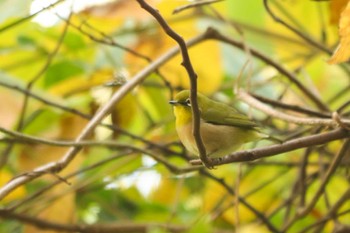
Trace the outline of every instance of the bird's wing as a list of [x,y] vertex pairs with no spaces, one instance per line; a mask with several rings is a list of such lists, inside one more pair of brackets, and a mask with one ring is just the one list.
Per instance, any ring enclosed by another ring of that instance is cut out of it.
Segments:
[[254,128],[258,126],[256,123],[244,115],[238,112],[233,108],[229,107],[228,109],[227,106],[226,106],[222,108],[216,105],[216,106],[215,110],[210,108],[204,113],[201,113],[201,117],[204,121],[215,124],[222,125],[227,125],[241,127]]

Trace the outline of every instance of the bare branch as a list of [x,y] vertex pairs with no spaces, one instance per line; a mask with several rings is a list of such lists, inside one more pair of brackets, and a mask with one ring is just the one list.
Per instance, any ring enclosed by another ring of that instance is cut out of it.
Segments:
[[184,6],[178,7],[175,9],[174,9],[172,13],[175,14],[179,13],[185,10],[197,7],[211,4],[223,1],[224,0],[205,0],[197,2],[196,2],[189,4],[188,4]]
[[311,45],[320,50],[330,55],[333,53],[330,49],[326,47],[322,44],[316,41],[308,35],[301,32],[284,21],[280,18],[275,15],[270,8],[268,4],[268,0],[264,0],[264,5],[266,10],[270,15],[276,22],[281,24],[306,41]]
[[[239,98],[246,103],[253,107],[258,109],[262,111],[270,116],[278,118],[288,122],[297,124],[310,125],[327,126],[334,127],[338,125],[338,122],[332,119],[328,119],[316,118],[307,117],[303,118],[303,117],[292,116],[292,115],[281,112],[278,111],[260,102],[252,96],[250,95],[242,89],[240,89],[238,93],[238,98]],[[350,124],[350,120],[344,119],[340,120],[344,124]]]
[[22,23],[28,20],[29,20],[39,14],[47,10],[64,1],[66,0],[59,0],[54,3],[50,4],[49,6],[45,7],[31,15],[29,15],[23,18],[21,18],[11,23],[0,28],[0,33],[4,32],[5,31]]
[[[253,56],[258,58],[273,67],[282,74],[290,81],[294,84],[320,109],[324,111],[329,112],[328,107],[322,100],[300,82],[297,78],[294,73],[291,72],[279,63],[270,58],[257,50],[250,48],[250,51]],[[241,49],[243,50],[245,47],[244,48],[244,43],[240,42],[221,34],[221,33],[216,30],[212,28],[209,28],[207,34],[208,39],[213,39],[218,40],[224,42]]]
[[[90,121],[80,134],[76,139],[76,142],[79,142],[85,139],[118,102],[129,92],[145,79],[154,71],[160,66],[173,57],[179,52],[179,47],[174,47],[153,62],[138,73],[132,78],[116,92],[114,94],[111,98]],[[73,147],[58,161],[49,163],[34,169],[30,176],[24,176],[18,177],[12,180],[0,189],[0,200],[2,199],[15,189],[22,185],[47,173],[55,173],[59,172],[67,166],[75,157],[82,147],[78,145],[77,147]],[[204,35],[200,35],[188,41],[187,46],[191,46],[205,39]]]
[[97,233],[107,233],[120,232],[125,233],[130,232],[143,232],[145,233],[154,228],[159,228],[167,230],[171,232],[185,232],[187,229],[187,227],[175,225],[172,225],[168,223],[131,223],[97,224],[93,225],[71,224],[62,224],[55,222],[49,221],[34,217],[23,214],[14,213],[14,212],[2,209],[0,209],[0,217],[4,219],[14,219],[23,223],[27,224],[32,225],[41,229],[49,229],[57,231],[72,232]]
[[[337,155],[334,158],[324,177],[323,178],[321,183],[315,194],[313,196],[307,206],[302,209],[298,211],[295,217],[285,224],[285,226],[283,230],[284,232],[288,230],[297,220],[305,216],[311,211],[316,204],[323,193],[327,184],[332,176],[333,174],[336,170],[343,157],[349,153],[350,145],[350,141],[349,139],[344,142],[344,143],[341,149]],[[348,195],[348,192],[344,194]]]
[[137,0],[142,8],[149,12],[158,22],[167,34],[178,43],[183,59],[182,64],[186,70],[188,74],[190,80],[191,88],[191,96],[190,94],[191,103],[193,127],[193,134],[199,153],[200,158],[207,167],[211,167],[210,160],[207,156],[204,144],[201,137],[200,130],[200,112],[198,108],[197,93],[197,75],[194,70],[189,56],[186,44],[182,37],[175,32],[167,23],[164,19],[158,12],[158,11],[153,8],[144,1],[142,0]]

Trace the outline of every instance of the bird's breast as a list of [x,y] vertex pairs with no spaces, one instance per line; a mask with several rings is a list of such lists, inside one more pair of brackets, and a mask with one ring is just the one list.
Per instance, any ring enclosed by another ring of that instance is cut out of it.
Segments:
[[[243,128],[233,127],[234,126],[220,125],[212,124],[201,120],[200,125],[200,131],[201,137],[205,147],[207,155],[211,157],[218,157],[226,155],[238,149],[241,145],[245,143],[259,138],[257,132]],[[183,143],[187,150],[196,155],[198,155],[198,151],[197,146],[195,140],[193,136],[192,126],[192,122],[181,125],[182,126],[177,125],[177,132],[182,143]]]

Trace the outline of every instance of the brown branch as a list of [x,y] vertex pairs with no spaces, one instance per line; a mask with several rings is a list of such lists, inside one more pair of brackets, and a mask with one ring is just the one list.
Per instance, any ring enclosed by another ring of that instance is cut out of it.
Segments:
[[[270,116],[292,123],[304,125],[308,125],[325,126],[334,127],[338,125],[344,128],[348,125],[350,125],[350,120],[348,119],[342,119],[338,116],[342,124],[340,124],[334,119],[315,118],[307,117],[301,117],[295,116],[282,112],[276,110],[267,105],[264,104],[260,102],[252,96],[250,95],[242,89],[240,89],[237,94],[237,97],[249,105],[253,107],[262,111]],[[337,114],[333,114],[331,115],[335,115]]]
[[[214,159],[213,164],[214,166],[219,165],[237,162],[244,162],[251,161],[280,154],[291,151],[312,146],[321,145],[333,141],[348,138],[350,137],[350,131],[345,130],[340,128],[327,132],[299,138],[288,141],[281,144],[273,145],[249,150],[239,151],[223,157],[222,158]],[[197,165],[201,163],[201,160],[192,160],[190,164]]]
[[115,47],[123,50],[135,56],[143,59],[147,61],[147,62],[151,62],[150,58],[136,51],[117,42],[111,37],[110,37],[103,32],[85,23],[85,25],[89,28],[95,31],[99,34],[100,34],[102,38],[98,38],[84,30],[82,26],[78,26],[74,24],[58,14],[56,14],[56,16],[65,21],[73,28],[74,28],[84,35],[91,39],[91,40],[101,44],[103,44]]
[[[31,90],[28,90],[16,85],[9,84],[0,80],[0,85],[19,92],[23,94],[27,95],[36,100],[47,105],[64,111],[81,117],[84,119],[91,120],[93,116],[89,114],[84,113],[74,108],[71,108],[52,101],[46,98],[35,93]],[[167,152],[171,154],[180,154],[164,146],[148,140],[141,137],[133,134],[115,125],[108,124],[104,123],[100,123],[99,126],[101,126],[125,135],[133,139],[135,139],[147,145],[151,148],[157,148],[163,151]],[[23,139],[15,138],[18,140],[3,139],[0,141],[6,141],[9,143],[33,143],[25,140],[27,139]]]
[[308,108],[309,109],[296,105],[292,105],[288,104],[262,96],[253,93],[249,93],[251,96],[260,101],[279,108],[301,113],[322,118],[331,118],[331,114],[312,110]]
[[97,233],[115,233],[113,232],[132,233],[141,232],[147,233],[151,229],[156,228],[160,228],[172,232],[185,232],[188,228],[184,226],[168,224],[169,223],[125,223],[103,224],[95,224],[91,225],[81,224],[63,224],[42,219],[23,214],[15,213],[11,211],[3,209],[0,209],[0,218],[20,221],[20,222],[34,226],[41,229],[48,229],[57,231],[72,232]]
[[[317,229],[313,232],[322,232],[322,229],[326,223],[328,221],[333,218],[340,216],[343,214],[346,214],[350,212],[350,210],[345,211],[345,213],[338,213],[337,215],[337,211],[343,206],[343,204],[350,200],[350,188],[344,192],[344,193],[338,200],[330,209],[326,215],[325,215],[320,219],[314,223],[304,228],[300,233],[304,233],[308,232],[311,228],[317,227]],[[346,232],[350,232],[348,231],[343,231]]]
[[58,0],[57,2],[53,3],[46,7],[44,7],[40,10],[36,12],[35,13],[19,19],[0,28],[0,33],[2,33],[2,32],[18,25],[28,20],[29,20],[42,12],[47,10],[64,1],[66,0]]
[[224,1],[222,0],[203,0],[201,1],[192,3],[182,6],[175,8],[172,13],[175,14],[179,13],[185,10],[198,7],[208,5],[219,2]]
[[330,49],[326,47],[322,44],[316,41],[312,38],[305,34],[304,34],[295,28],[284,21],[273,13],[268,4],[268,0],[264,0],[263,2],[266,10],[268,13],[276,22],[281,24],[287,28],[314,47],[330,55],[333,53]]
[[198,171],[203,175],[213,180],[224,187],[231,196],[237,195],[237,198],[240,203],[241,204],[251,211],[257,218],[261,220],[270,231],[270,232],[279,233],[280,231],[270,222],[268,218],[251,204],[243,197],[236,194],[234,189],[229,185],[222,179],[219,178],[208,172],[208,170],[206,170],[202,169]]
[[[66,34],[68,30],[68,24],[65,24],[65,26],[63,29],[62,33],[59,38],[54,49],[53,50],[48,56],[46,61],[42,68],[34,75],[28,83],[27,86],[27,92],[25,93],[29,93],[35,83],[44,73],[49,67],[52,62],[54,58],[57,54],[62,44]],[[30,96],[27,94],[25,94],[23,102],[21,109],[20,117],[18,121],[17,130],[19,131],[23,130],[24,126],[24,120],[29,102]],[[13,144],[9,144],[4,150],[1,156],[0,163],[0,168],[4,166],[7,163],[8,157],[13,147]],[[68,22],[71,16],[70,14]]]
[[[106,159],[100,161],[76,171],[64,176],[63,179],[68,180],[73,177],[93,169],[97,168],[106,164],[114,160],[116,160],[132,153],[134,151],[130,150],[127,150],[127,151],[116,154],[118,155],[113,155]],[[61,180],[57,180],[52,183],[40,189],[21,200],[21,201],[9,206],[10,207],[6,207],[7,209],[13,211],[19,207],[37,198],[55,186],[61,183]]]
[[[295,75],[280,64],[257,50],[252,48],[250,48],[250,53],[255,57],[272,66],[273,67],[283,75],[291,82],[297,86],[319,109],[324,111],[329,112],[328,107],[322,100],[301,83]],[[216,30],[212,28],[209,28],[207,32],[207,38],[210,39],[214,39],[226,43],[243,50],[245,49],[244,43],[240,42],[221,34],[221,33]]]
[[194,70],[189,56],[186,44],[183,38],[172,29],[167,23],[164,18],[160,15],[158,11],[152,7],[142,0],[137,0],[141,7],[151,14],[155,18],[166,33],[170,37],[178,43],[183,59],[182,64],[186,70],[190,79],[191,91],[190,99],[191,99],[192,112],[193,118],[192,117],[193,127],[193,134],[198,150],[200,158],[203,162],[206,167],[211,167],[211,160],[207,157],[205,147],[201,137],[200,130],[200,114],[198,106],[197,97],[197,75]]
[[[85,139],[94,129],[118,102],[128,93],[146,78],[159,67],[176,55],[179,51],[179,47],[174,47],[153,62],[138,73],[133,77],[125,85],[121,86],[119,90],[115,92],[109,101],[103,106],[101,108],[89,122],[80,134],[76,139],[76,142],[79,142]],[[0,200],[2,199],[18,187],[22,185],[47,173],[55,173],[59,172],[67,166],[75,157],[82,147],[78,146],[76,147],[72,147],[59,161],[51,162],[42,166],[38,167],[32,171],[30,176],[21,176],[14,179],[2,187],[0,189]],[[200,35],[188,41],[187,46],[191,46],[205,39],[205,35]]]
[[[343,157],[349,153],[350,145],[350,139],[349,139],[344,142],[344,143],[341,149],[337,155],[334,158],[331,164],[322,180],[321,184],[316,192],[313,196],[310,202],[306,207],[297,212],[296,216],[288,222],[286,224],[283,230],[283,232],[287,231],[297,220],[307,215],[314,207],[323,193],[327,184],[334,173],[338,167]],[[350,137],[350,133],[348,136]]]

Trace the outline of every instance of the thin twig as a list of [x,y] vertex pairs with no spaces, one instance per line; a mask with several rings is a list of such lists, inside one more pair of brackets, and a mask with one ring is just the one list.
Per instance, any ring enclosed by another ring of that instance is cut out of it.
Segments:
[[337,212],[343,205],[345,203],[348,201],[349,201],[350,195],[350,188],[349,188],[343,193],[345,194],[341,195],[337,202],[330,208],[327,214],[326,214],[320,219],[314,223],[306,227],[301,231],[298,233],[305,233],[309,231],[311,229],[315,227],[316,227],[315,233],[316,232],[322,232],[322,229],[327,222],[328,221],[333,218],[338,217],[344,214],[346,214],[350,212],[350,210],[340,213],[337,213]]
[[200,1],[192,3],[182,6],[175,8],[172,13],[175,14],[176,14],[185,10],[197,7],[211,4],[223,1],[224,0],[203,0],[201,1]]
[[[258,58],[268,64],[272,66],[278,71],[282,74],[291,82],[297,86],[300,90],[302,92],[321,110],[328,112],[329,112],[328,107],[321,99],[301,83],[297,78],[294,73],[291,72],[280,64],[257,50],[252,48],[250,48],[250,52],[254,57]],[[216,30],[212,28],[208,28],[207,33],[208,40],[209,39],[213,39],[224,42],[241,49],[243,50],[245,48],[243,43],[239,41],[237,41],[222,34]]]
[[318,201],[325,189],[325,188],[329,181],[332,176],[338,167],[339,164],[344,156],[349,152],[350,144],[350,139],[349,139],[344,142],[344,143],[341,149],[337,155],[334,158],[324,177],[323,178],[321,183],[318,189],[315,193],[306,207],[297,212],[297,213],[293,219],[286,223],[283,232],[287,231],[292,225],[296,223],[297,220],[303,217],[311,211],[314,207]]
[[[68,24],[65,24],[65,26],[57,42],[55,47],[51,53],[48,56],[45,63],[41,69],[31,78],[26,87],[27,91],[26,93],[29,93],[33,86],[39,79],[49,67],[55,57],[60,49],[66,34],[68,30]],[[30,100],[29,95],[25,94],[23,102],[21,109],[20,117],[18,121],[17,130],[19,131],[23,130],[24,126],[24,121],[27,110],[28,105]],[[8,157],[14,145],[10,144],[9,144],[4,150],[1,157],[0,164],[0,168],[4,166],[7,163]],[[69,15],[69,17],[68,22],[71,17],[71,15]]]
[[[50,100],[46,97],[42,97],[31,90],[28,90],[19,86],[15,85],[9,84],[0,80],[0,85],[19,92],[29,96],[34,99],[43,103],[47,105],[64,111],[81,117],[84,119],[90,120],[93,116],[89,114],[84,113],[74,108],[68,107],[66,106]],[[153,148],[157,148],[172,154],[177,154],[177,152],[168,148],[164,147],[164,146],[148,140],[141,137],[133,134],[115,125],[100,123],[99,126],[101,126],[122,134],[146,144],[150,147]],[[21,140],[14,140],[4,139],[1,141],[7,141],[10,143],[25,143],[25,141]]]
[[[238,195],[237,200],[238,198],[239,202],[253,213],[254,213],[256,217],[262,221],[270,231],[270,232],[279,233],[280,231],[270,222],[268,218],[251,204],[249,202],[248,203],[244,197]],[[222,185],[223,189],[224,187],[230,195],[236,195],[235,190],[222,179],[219,178],[209,173],[208,170],[207,170],[202,169],[198,171],[203,175],[215,181],[219,184]]]
[[269,14],[276,22],[281,24],[303,39],[311,45],[320,50],[330,55],[334,52],[333,51],[329,49],[322,44],[316,41],[312,38],[307,35],[302,33],[298,30],[287,23],[280,18],[275,15],[270,8],[268,4],[268,0],[263,0],[264,5],[266,10]]
[[46,7],[44,7],[40,10],[32,14],[25,17],[19,19],[0,28],[0,33],[1,33],[6,30],[10,29],[28,20],[29,20],[42,12],[47,10],[64,1],[66,0],[58,0],[57,2],[53,3]]
[[164,18],[160,15],[158,11],[152,7],[142,0],[137,0],[141,7],[151,14],[155,18],[166,33],[170,37],[177,42],[180,48],[181,54],[183,60],[181,64],[183,65],[187,72],[190,80],[191,90],[190,98],[192,111],[193,133],[200,157],[203,162],[207,167],[211,168],[210,160],[207,156],[205,147],[201,137],[200,130],[200,112],[198,107],[197,94],[197,75],[194,70],[188,53],[187,46],[183,38],[172,29],[167,23]]
[[135,56],[143,59],[147,61],[147,62],[151,62],[150,58],[136,51],[121,44],[117,42],[111,37],[110,37],[103,32],[91,26],[88,26],[102,36],[100,37],[102,38],[97,38],[97,37],[89,33],[82,28],[82,26],[78,26],[74,24],[58,14],[56,14],[56,16],[65,21],[73,28],[77,29],[78,31],[92,40],[98,43],[107,45],[119,48]]
[[260,101],[276,107],[301,113],[311,115],[309,116],[314,116],[324,118],[331,118],[331,114],[327,113],[320,112],[316,111],[296,105],[285,104],[285,103],[275,100],[264,97],[253,93],[250,93],[248,94]]
[[[250,95],[242,89],[240,89],[237,96],[240,99],[251,106],[262,111],[270,116],[278,118],[291,123],[306,125],[328,126],[333,127],[337,126],[338,124],[335,120],[331,119],[316,118],[306,117],[308,118],[299,117],[288,114],[281,112],[280,112],[261,102],[256,99],[252,96]],[[345,124],[350,124],[350,120],[346,119],[342,119],[342,123]]]
[[4,209],[0,209],[0,218],[7,219],[15,220],[37,227],[41,229],[49,229],[57,231],[70,232],[75,232],[94,233],[98,232],[103,233],[107,233],[120,232],[124,233],[131,232],[148,232],[149,229],[160,228],[172,232],[186,232],[187,227],[178,225],[174,225],[167,223],[117,223],[88,225],[80,224],[63,224],[42,219],[23,214],[15,213],[11,211]]
[[[75,141],[79,142],[85,139],[111,110],[122,98],[140,83],[145,79],[155,70],[176,55],[179,51],[179,47],[174,47],[153,62],[138,73],[132,78],[116,92],[113,95],[109,101],[103,106],[101,108],[85,127],[76,139]],[[12,180],[2,187],[0,189],[0,200],[2,199],[18,187],[22,185],[47,173],[58,172],[65,168],[75,157],[80,150],[81,146],[73,147],[58,161],[49,163],[39,167],[33,170],[30,176],[21,176],[16,178]],[[192,40],[188,41],[187,46],[193,45],[205,39],[204,34],[193,38]]]

